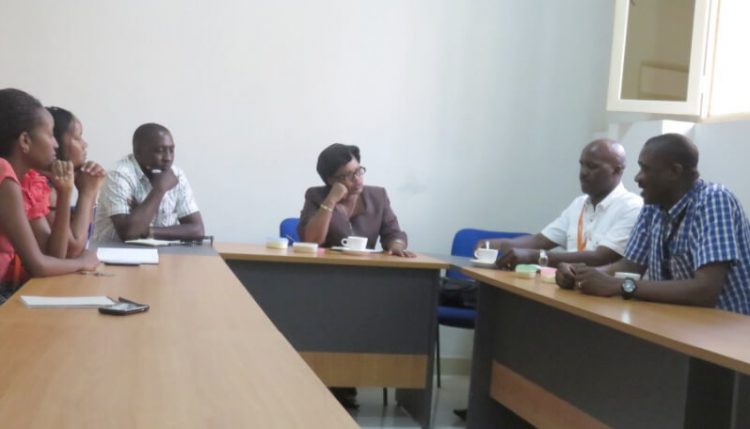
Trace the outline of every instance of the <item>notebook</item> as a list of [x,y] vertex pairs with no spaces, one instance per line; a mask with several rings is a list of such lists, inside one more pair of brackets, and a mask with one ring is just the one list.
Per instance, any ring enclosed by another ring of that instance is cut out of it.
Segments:
[[159,264],[159,258],[158,251],[155,249],[146,248],[142,249],[138,248],[105,248],[97,248],[97,256],[100,261],[106,264],[125,265],[155,264]]
[[32,296],[22,295],[19,299],[29,308],[98,308],[104,306],[110,306],[116,303],[106,296],[87,296],[65,297],[56,297]]

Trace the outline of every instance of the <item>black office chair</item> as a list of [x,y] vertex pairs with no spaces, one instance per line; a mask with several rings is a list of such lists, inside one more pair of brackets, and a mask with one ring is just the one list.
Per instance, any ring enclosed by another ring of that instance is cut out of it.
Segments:
[[[437,385],[441,387],[440,339],[439,330],[440,325],[448,326],[465,329],[475,329],[476,313],[476,308],[441,305],[438,308],[438,331],[436,335],[436,355]],[[456,231],[452,244],[451,256],[474,257],[474,245],[480,240],[484,239],[507,238],[514,238],[519,236],[528,235],[528,233],[495,231],[467,228]],[[457,269],[449,269],[441,280],[441,288],[453,286],[462,287],[475,285],[475,281],[464,275]]]

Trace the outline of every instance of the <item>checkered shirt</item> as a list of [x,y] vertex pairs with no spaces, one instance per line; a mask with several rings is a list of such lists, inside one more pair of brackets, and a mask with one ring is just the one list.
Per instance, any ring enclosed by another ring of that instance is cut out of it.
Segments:
[[668,212],[655,205],[645,205],[640,214],[625,251],[626,258],[647,268],[649,277],[654,280],[687,279],[694,277],[696,270],[711,263],[727,262],[731,264],[726,283],[720,294],[717,307],[729,311],[750,315],[750,225],[741,205],[734,195],[722,185],[704,182],[701,178]]

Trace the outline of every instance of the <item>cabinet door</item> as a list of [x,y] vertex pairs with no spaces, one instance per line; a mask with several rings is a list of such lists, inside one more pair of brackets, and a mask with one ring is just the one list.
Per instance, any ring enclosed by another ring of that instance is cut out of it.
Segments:
[[718,0],[616,0],[610,76],[607,109],[613,111],[624,111],[703,116],[707,106],[706,90],[708,89]]

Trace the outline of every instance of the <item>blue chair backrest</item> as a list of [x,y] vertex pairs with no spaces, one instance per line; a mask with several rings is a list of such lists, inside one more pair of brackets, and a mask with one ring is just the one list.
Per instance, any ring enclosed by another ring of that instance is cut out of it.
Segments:
[[297,228],[299,223],[299,218],[287,218],[281,221],[280,228],[280,237],[287,237],[291,238],[295,243],[301,241],[297,232]]
[[[460,229],[455,235],[452,244],[451,255],[455,256],[474,257],[474,246],[480,240],[484,239],[507,238],[514,238],[519,236],[528,235],[528,233],[484,230],[471,228]],[[446,277],[454,278],[467,279],[468,277],[460,273],[460,270],[451,269],[446,272]]]

